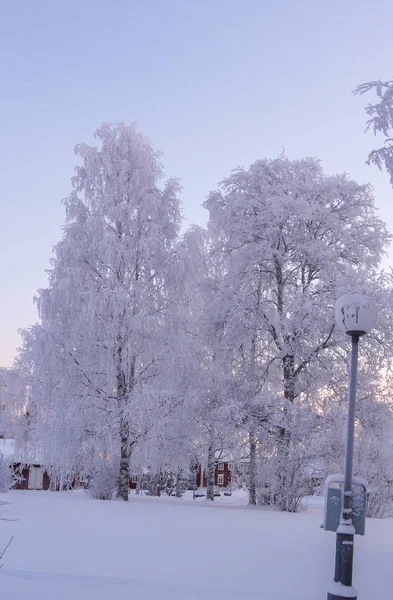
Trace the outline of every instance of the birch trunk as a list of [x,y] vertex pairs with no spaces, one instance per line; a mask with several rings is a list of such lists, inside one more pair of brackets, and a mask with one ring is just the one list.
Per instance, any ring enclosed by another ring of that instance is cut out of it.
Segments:
[[214,446],[212,442],[211,442],[208,449],[207,472],[207,480],[206,499],[214,501],[214,485],[215,465]]
[[181,471],[178,471],[177,474],[176,479],[175,490],[175,494],[177,498],[180,498],[182,494],[181,491]]
[[[251,425],[249,431],[249,449],[250,453],[249,474],[249,505],[256,505],[256,467],[257,469],[256,460],[257,436],[256,437],[255,422],[254,418],[252,415]],[[250,370],[251,368],[251,381],[256,382],[256,339],[254,338],[251,343]],[[261,282],[259,282],[258,289],[258,303],[259,303],[261,288]]]
[[[290,457],[290,451],[291,433],[288,422],[289,406],[293,405],[295,397],[294,355],[289,352],[284,355],[282,361],[282,365],[285,403],[283,412],[284,422],[279,431],[278,446],[279,465],[278,466],[278,481],[279,481],[277,497],[274,499],[274,503],[278,505],[281,510],[286,511],[288,508],[288,464]],[[281,321],[283,319],[284,311],[284,280],[281,263],[275,257],[275,265],[277,289],[277,301],[278,313]],[[290,337],[286,336],[284,340],[285,344],[289,346]]]
[[291,432],[288,421],[290,414],[289,407],[289,403],[293,405],[295,397],[294,364],[294,359],[293,355],[286,355],[283,359],[284,397],[288,405],[284,406],[283,414],[285,421],[284,425],[280,428],[278,453],[279,459],[279,490],[278,497],[275,502],[283,512],[289,510],[288,502],[290,490],[289,485],[288,467],[290,463]]
[[52,475],[51,479],[50,477],[50,481],[49,490],[52,491],[56,491],[57,481],[58,483],[58,477],[54,475]]
[[128,502],[129,494],[130,468],[131,442],[130,435],[130,429],[127,414],[124,414],[128,402],[134,385],[135,367],[135,358],[131,363],[129,374],[128,383],[126,377],[123,365],[123,345],[121,337],[118,337],[117,358],[117,398],[120,420],[120,462],[118,484],[118,489],[117,496]]
[[257,505],[256,498],[256,449],[257,445],[256,440],[256,435],[254,430],[250,430],[249,435],[250,461],[249,484],[249,505]]
[[118,484],[118,497],[122,498],[124,501],[128,501],[129,491],[130,467],[130,461],[131,449],[129,435],[129,429],[127,424],[123,423],[120,429],[121,448],[120,463],[119,475]]

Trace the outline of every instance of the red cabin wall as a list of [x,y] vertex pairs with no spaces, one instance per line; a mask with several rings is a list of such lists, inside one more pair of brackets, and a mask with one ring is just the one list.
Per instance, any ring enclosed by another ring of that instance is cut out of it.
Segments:
[[[28,490],[29,474],[29,467],[24,466],[21,470],[21,463],[16,463],[12,465],[12,470],[19,475],[22,475],[22,480],[14,485],[12,489],[21,490]],[[47,472],[44,470],[43,477],[43,483],[42,490],[49,490],[50,484],[50,478]],[[40,467],[40,465],[32,465],[30,466]]]
[[[228,487],[231,482],[231,471],[229,467],[230,463],[226,462],[222,462],[216,464],[214,476],[214,485],[220,487]],[[203,482],[202,479],[202,468],[200,465],[197,472],[196,481],[196,487],[207,487],[207,477],[205,470],[203,473]],[[218,482],[218,475],[223,473],[224,477],[224,483],[219,485]],[[223,464],[223,469],[219,469],[218,466],[219,464]]]

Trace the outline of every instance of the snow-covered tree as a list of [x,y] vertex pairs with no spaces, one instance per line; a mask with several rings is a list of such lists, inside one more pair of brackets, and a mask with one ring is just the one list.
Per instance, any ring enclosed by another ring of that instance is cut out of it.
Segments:
[[48,289],[40,290],[37,299],[40,323],[24,334],[24,348],[19,362],[30,363],[30,405],[35,416],[36,428],[50,454],[51,464],[70,462],[61,449],[70,449],[73,456],[83,454],[79,460],[92,463],[103,446],[110,456],[119,458],[118,495],[128,500],[130,452],[132,448],[163,412],[168,412],[175,395],[168,370],[175,362],[171,360],[176,341],[175,313],[178,284],[176,268],[176,245],[180,221],[178,180],[171,179],[161,190],[158,186],[163,174],[159,159],[149,140],[133,126],[104,124],[96,132],[98,147],[79,144],[74,151],[83,160],[72,180],[73,192],[64,201],[66,213],[63,238],[55,247]]
[[195,435],[198,456],[205,472],[207,481],[206,496],[208,500],[214,501],[214,476],[218,459],[223,450],[229,451],[233,437],[234,423],[230,423],[227,417],[232,403],[230,383],[232,379],[230,372],[230,366],[223,351],[222,329],[213,325],[211,317],[212,308],[216,298],[222,276],[221,258],[211,252],[212,241],[207,231],[203,228],[194,226],[187,232],[182,241],[183,255],[186,266],[185,288],[188,300],[188,313],[187,330],[190,335],[190,344],[193,367],[189,371],[190,392],[192,399],[190,406],[190,414],[196,428]]
[[366,129],[373,129],[374,135],[381,134],[385,137],[383,146],[370,152],[367,163],[376,165],[380,169],[385,168],[390,177],[390,180],[393,186],[393,80],[385,80],[387,81],[376,80],[359,85],[354,92],[357,95],[362,95],[371,91],[376,93],[378,100],[375,104],[368,103],[365,110],[370,119],[367,120]]
[[336,298],[343,293],[355,288],[373,294],[379,263],[390,239],[385,226],[376,213],[370,187],[358,184],[345,175],[326,176],[323,172],[320,163],[314,159],[291,161],[284,155],[274,160],[259,160],[248,169],[237,169],[221,183],[220,190],[210,194],[205,204],[210,213],[209,229],[216,238],[214,251],[223,257],[225,275],[214,311],[216,323],[225,330],[227,356],[233,365],[233,372],[237,380],[243,418],[249,417],[253,443],[258,422],[275,434],[274,453],[276,484],[273,501],[284,510],[292,510],[290,485],[293,469],[297,468],[297,454],[302,441],[299,437],[301,421],[298,410],[304,396],[328,386],[332,374],[334,349],[344,342],[334,329],[333,308]]
[[[379,272],[379,263],[391,238],[376,212],[370,186],[358,184],[345,175],[327,176],[316,159],[290,161],[285,155],[234,171],[204,203],[210,214],[208,228],[193,227],[180,239],[179,183],[172,179],[160,190],[161,166],[149,140],[133,126],[103,125],[96,133],[97,147],[81,144],[75,149],[83,163],[77,167],[71,195],[65,200],[66,216],[63,239],[55,247],[48,287],[37,294],[40,322],[23,332],[21,349],[13,370],[0,372],[0,424],[8,423],[19,443],[35,441],[54,481],[66,481],[78,476],[93,476],[94,495],[109,497],[116,482],[118,495],[127,501],[131,465],[133,474],[149,473],[155,489],[166,481],[179,493],[199,462],[207,470],[207,499],[214,500],[214,470],[220,455],[249,456],[249,503],[269,501],[286,510],[296,510],[313,480],[323,477],[331,467],[339,469],[343,458],[343,428],[348,378],[348,341],[334,329],[333,308],[337,296],[355,289],[373,296],[380,308],[382,325],[362,340],[359,380],[362,401],[372,397],[378,406],[387,401],[381,381],[390,382],[393,333],[391,276]],[[359,428],[359,456],[372,456],[376,445],[377,419]]]

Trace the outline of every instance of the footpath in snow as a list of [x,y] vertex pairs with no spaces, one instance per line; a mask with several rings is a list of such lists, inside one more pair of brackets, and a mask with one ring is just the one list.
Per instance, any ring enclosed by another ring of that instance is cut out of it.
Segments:
[[[9,600],[70,600],[107,600],[121,595],[122,600],[178,600],[183,599],[214,600],[241,599],[278,600],[325,600],[327,587],[332,577],[334,554],[334,535],[321,530],[322,503],[314,500],[306,513],[290,514],[246,507],[246,497],[240,493],[229,498],[219,497],[214,505],[201,498],[193,501],[189,496],[181,499],[164,497],[156,498],[132,496],[129,503],[91,500],[85,493],[66,493],[15,491],[0,496],[7,504],[0,506],[1,518],[19,521],[0,521],[0,548],[4,546],[14,533],[15,539],[3,559],[4,566],[0,573],[0,597]],[[366,537],[356,537],[354,577],[360,600],[374,600],[392,597],[390,573],[393,554],[393,519],[381,520],[368,520]]]

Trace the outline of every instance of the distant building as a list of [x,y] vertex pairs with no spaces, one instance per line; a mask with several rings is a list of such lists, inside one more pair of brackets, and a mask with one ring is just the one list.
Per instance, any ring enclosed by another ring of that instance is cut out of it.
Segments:
[[48,474],[36,454],[32,459],[22,455],[20,451],[15,448],[14,440],[6,439],[0,439],[0,452],[9,463],[16,474],[21,476],[21,480],[14,485],[14,489],[44,490],[48,490],[50,485],[50,479]]
[[[242,457],[243,458],[234,457],[229,453],[225,453],[222,451],[217,451],[215,458],[214,485],[220,488],[227,488],[236,484],[241,485],[247,481],[248,481],[249,469],[249,459]],[[196,487],[207,487],[207,474],[206,470],[200,464],[196,476]]]

